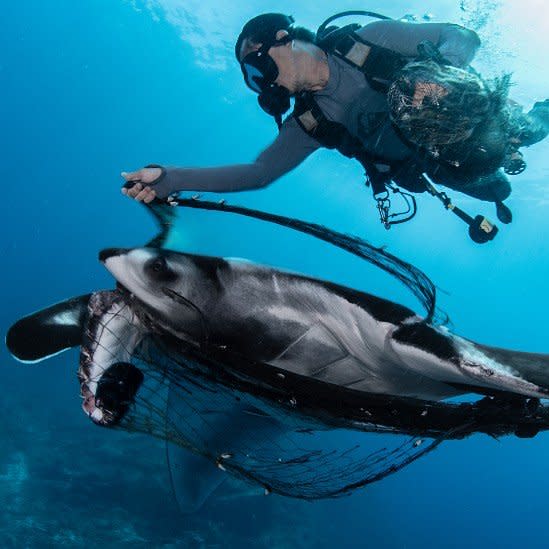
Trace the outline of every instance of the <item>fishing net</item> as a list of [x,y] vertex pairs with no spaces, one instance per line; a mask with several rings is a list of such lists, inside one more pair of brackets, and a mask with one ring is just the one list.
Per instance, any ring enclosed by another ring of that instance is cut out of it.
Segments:
[[[391,475],[430,452],[445,440],[460,439],[479,432],[495,437],[513,434],[529,438],[548,426],[548,410],[533,399],[487,397],[462,403],[436,402],[366,393],[320,382],[265,364],[244,362],[238,357],[186,347],[163,336],[152,336],[142,343],[133,354],[132,363],[144,376],[144,381],[129,409],[117,427],[132,432],[143,433],[163,440],[207,459],[222,471],[264,488],[265,492],[303,499],[338,497]],[[179,464],[170,462],[173,471]]]
[[[341,417],[330,418],[321,407],[315,411],[295,393],[268,386],[265,382],[229,368],[190,351],[176,351],[155,338],[151,338],[135,352],[133,363],[145,374],[145,380],[130,411],[118,426],[128,431],[144,433],[167,441],[208,459],[221,470],[262,487],[268,492],[304,499],[313,499],[340,496],[392,474],[435,448],[444,439],[388,435],[390,428],[366,421],[345,420]],[[356,434],[349,431],[353,427],[364,432]]]
[[493,113],[492,94],[485,84],[477,75],[456,67],[441,65],[433,61],[421,61],[408,64],[391,86],[388,95],[391,118],[408,140],[424,147],[431,147],[455,143],[469,138],[477,126]]
[[[517,432],[522,425],[525,435],[534,434],[547,423],[546,410],[532,405],[528,410],[524,406],[524,398],[508,405],[491,398],[460,404],[440,403],[364,392],[326,382],[244,357],[232,350],[210,345],[207,340],[192,345],[163,332],[145,315],[140,319],[152,332],[134,349],[128,350],[132,369],[115,370],[120,379],[110,381],[121,387],[143,380],[135,395],[123,403],[124,413],[116,425],[128,431],[148,434],[209,461],[211,466],[275,493],[302,499],[337,497],[384,478],[432,451],[444,440],[462,438],[476,432],[485,432],[495,436]],[[421,271],[360,239],[338,233],[317,225],[227,205],[180,200],[180,205],[245,215],[292,227],[339,246],[375,264],[407,285],[432,314],[435,310],[435,289]],[[153,242],[158,246],[166,245],[178,208],[166,206],[155,209],[155,214],[163,230]],[[93,322],[106,322],[97,333],[110,329],[112,319],[99,314]],[[177,485],[177,463],[171,460],[172,478]]]

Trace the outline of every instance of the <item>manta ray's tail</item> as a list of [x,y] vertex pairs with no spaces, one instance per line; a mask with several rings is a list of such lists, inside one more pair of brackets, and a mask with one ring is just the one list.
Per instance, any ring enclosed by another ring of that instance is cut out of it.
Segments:
[[539,397],[544,398],[549,398],[549,355],[517,351],[481,345],[467,342],[476,351],[477,355],[483,358],[483,366],[467,365],[478,370],[482,368],[486,368],[488,373],[494,371],[498,376],[503,374],[508,378],[513,379],[519,389],[523,388],[526,390],[535,389]]
[[436,328],[424,323],[403,325],[394,332],[391,344],[406,366],[422,375],[458,388],[462,392],[473,392],[489,394],[502,392],[537,398],[549,398],[549,355],[523,352],[485,346],[454,335],[444,328]]

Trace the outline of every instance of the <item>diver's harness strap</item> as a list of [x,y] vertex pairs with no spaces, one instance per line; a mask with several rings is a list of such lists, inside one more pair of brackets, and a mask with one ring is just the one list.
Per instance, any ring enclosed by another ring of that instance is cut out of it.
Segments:
[[[351,134],[343,124],[329,120],[323,113],[311,92],[303,92],[296,97],[294,110],[292,114],[299,126],[309,135],[315,139],[324,147],[330,149],[335,149],[346,157],[357,159],[370,174],[376,164],[386,166],[388,172],[389,166],[383,157],[369,152],[365,149],[360,140]],[[383,189],[379,187],[373,191]]]
[[375,44],[359,36],[356,31],[362,27],[357,24],[352,24],[330,32],[327,36],[319,41],[318,46],[325,51],[338,57],[363,73],[371,87],[377,91],[386,92],[396,73],[408,63],[409,59],[394,51]]
[[[416,203],[414,198],[411,194],[403,192],[390,182],[396,164],[389,165],[384,158],[369,152],[365,149],[359,139],[353,136],[343,124],[331,121],[326,117],[318,105],[312,93],[304,92],[296,97],[293,115],[299,126],[309,135],[318,141],[323,146],[330,149],[335,149],[346,157],[358,160],[365,169],[366,185],[372,187],[373,195],[376,201],[382,224],[388,229],[394,224],[401,223],[412,218],[416,212]],[[398,214],[390,213],[389,189],[394,193],[400,193],[407,205],[407,211]],[[399,168],[408,161],[398,162]]]

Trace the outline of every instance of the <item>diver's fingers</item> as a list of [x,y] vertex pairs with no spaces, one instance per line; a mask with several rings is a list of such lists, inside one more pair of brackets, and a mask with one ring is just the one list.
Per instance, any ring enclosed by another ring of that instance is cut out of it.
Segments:
[[154,182],[157,178],[161,176],[162,172],[161,168],[144,168],[135,172],[122,172],[121,175],[127,181],[120,191],[126,196],[133,198],[138,201],[142,201],[148,204],[156,198],[156,192],[150,187],[144,185]]
[[144,189],[135,196],[135,200],[138,201],[143,201],[147,203],[153,200],[156,195],[156,193],[149,187],[145,187]]
[[136,183],[136,184],[130,187],[131,188],[122,189],[126,191],[127,192],[123,193],[132,198],[136,198],[136,197],[143,189],[143,185],[140,183]]
[[153,201],[156,197],[156,193],[154,189],[149,189],[149,193],[148,194],[144,199],[144,203],[148,204],[149,203]]

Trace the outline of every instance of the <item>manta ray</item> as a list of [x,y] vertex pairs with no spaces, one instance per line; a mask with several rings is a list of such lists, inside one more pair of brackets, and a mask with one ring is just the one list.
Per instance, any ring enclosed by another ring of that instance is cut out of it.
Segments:
[[[72,347],[80,347],[79,378],[84,411],[95,424],[113,428],[125,420],[144,382],[144,373],[132,361],[137,351],[152,340],[161,342],[161,351],[176,358],[174,367],[182,374],[171,378],[172,385],[182,390],[170,392],[168,417],[188,418],[196,407],[193,391],[196,385],[215,393],[214,381],[223,385],[232,401],[221,410],[200,409],[202,414],[209,414],[207,427],[215,427],[201,448],[189,444],[182,451],[171,443],[170,459],[178,464],[176,478],[180,503],[186,511],[197,508],[223,479],[220,470],[232,469],[243,476],[245,468],[233,458],[239,447],[252,448],[258,438],[275,440],[296,426],[291,424],[298,414],[305,418],[299,432],[337,427],[442,439],[463,437],[475,432],[532,436],[549,425],[548,411],[539,402],[549,396],[549,356],[485,346],[464,338],[430,322],[398,303],[335,283],[243,260],[199,255],[152,247],[125,249],[104,249],[98,257],[116,281],[116,289],[99,291],[72,298],[22,318],[11,327],[5,340],[12,355],[23,362],[38,362]],[[479,402],[456,404],[447,400],[467,394],[481,395]],[[199,382],[187,380],[196,363],[206,372]],[[331,496],[361,484],[355,482],[317,494]],[[370,475],[363,485],[400,468],[388,466],[384,474]],[[278,459],[279,464],[296,467],[304,461]],[[294,495],[288,484],[279,484],[277,492]],[[419,450],[414,457],[402,456],[402,466],[421,454]],[[247,475],[266,484],[264,476]],[[247,399],[229,395],[254,395]]]

